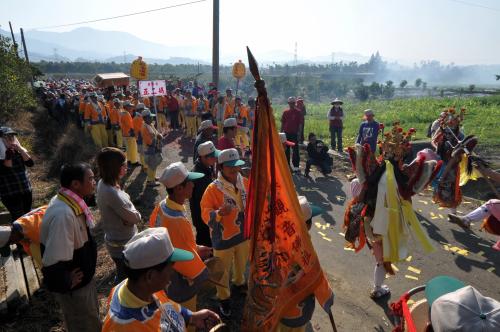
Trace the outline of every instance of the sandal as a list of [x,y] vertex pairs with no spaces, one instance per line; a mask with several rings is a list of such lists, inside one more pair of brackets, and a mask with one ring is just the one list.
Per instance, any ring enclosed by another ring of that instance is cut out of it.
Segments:
[[375,300],[381,298],[390,294],[391,292],[388,286],[387,285],[383,285],[379,287],[376,287],[372,290],[369,297]]

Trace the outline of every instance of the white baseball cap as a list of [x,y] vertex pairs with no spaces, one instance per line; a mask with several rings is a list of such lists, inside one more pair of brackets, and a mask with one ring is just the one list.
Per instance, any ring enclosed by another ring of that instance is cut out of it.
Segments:
[[364,110],[364,114],[365,116],[372,115],[374,116],[374,114],[373,110],[369,109],[365,109],[367,110]]
[[304,217],[304,221],[306,221],[324,212],[323,209],[317,206],[313,205],[310,204],[305,196],[298,196],[299,203]]
[[296,98],[292,96],[290,97],[289,97],[287,101],[289,102],[287,103],[295,103],[296,102]]
[[441,296],[432,303],[431,310],[431,320],[432,326],[435,332],[470,331],[482,331],[487,332],[500,331],[500,302],[488,297],[484,296],[471,286],[467,286]]
[[285,133],[279,133],[280,141],[282,144],[286,144],[288,146],[294,146],[295,144],[296,143],[287,140],[286,135]]
[[212,141],[208,141],[199,145],[197,149],[197,152],[199,156],[208,156],[212,155],[213,157],[218,158],[220,151],[216,149]]
[[237,122],[235,118],[229,118],[225,120],[224,123],[223,127],[225,128],[228,127],[237,127]]
[[195,257],[191,252],[173,247],[167,229],[164,227],[158,227],[156,228],[148,228],[132,237],[125,246],[123,252],[125,263],[130,269],[142,269],[152,267],[168,261],[170,262],[189,261]]
[[0,248],[6,246],[9,241],[9,240],[11,233],[11,227],[7,226],[0,226]]
[[162,173],[158,181],[163,184],[168,188],[173,188],[182,183],[186,180],[195,180],[204,177],[203,173],[194,172],[190,172],[186,169],[185,165],[181,162],[176,162],[169,165]]
[[220,152],[219,156],[218,157],[218,162],[219,164],[223,164],[226,166],[232,166],[232,167],[245,165],[244,161],[239,159],[240,157],[237,149],[233,148],[229,149],[226,149]]
[[199,128],[199,131],[204,130],[209,128],[216,129],[217,129],[217,127],[213,125],[213,124],[211,120],[204,120],[206,121],[202,121]]

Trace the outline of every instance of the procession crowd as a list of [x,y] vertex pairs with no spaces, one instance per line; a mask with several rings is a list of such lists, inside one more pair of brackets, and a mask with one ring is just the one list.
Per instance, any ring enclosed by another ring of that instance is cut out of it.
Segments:
[[[60,189],[47,205],[32,210],[32,190],[26,170],[34,164],[29,152],[16,140],[17,133],[13,128],[2,127],[0,190],[2,202],[12,215],[12,225],[0,227],[0,247],[19,242],[28,254],[32,255],[43,272],[45,286],[53,293],[62,310],[66,329],[70,331],[182,331],[209,330],[232,315],[232,298],[235,293],[244,296],[248,290],[245,274],[249,258],[249,241],[244,235],[243,229],[249,185],[243,167],[251,166],[252,144],[260,138],[252,136],[256,118],[256,99],[251,97],[244,101],[229,88],[222,94],[211,84],[207,92],[195,82],[183,87],[171,86],[164,96],[143,97],[128,88],[115,90],[99,89],[84,81],[64,80],[47,82],[38,92],[50,115],[62,124],[73,123],[83,130],[100,150],[96,158],[98,174],[94,174],[92,166],[84,162],[65,164],[60,171]],[[412,219],[405,201],[434,180],[443,169],[441,161],[459,168],[459,161],[445,143],[451,139],[446,128],[451,128],[458,139],[452,146],[463,145],[463,150],[472,149],[460,131],[455,113],[447,110],[432,133],[435,151],[424,151],[415,162],[418,171],[412,169],[414,162],[400,169],[408,153],[407,141],[413,131],[403,132],[398,124],[379,141],[385,127],[376,121],[374,110],[366,109],[359,129],[356,148],[349,151],[357,177],[351,184],[353,200],[348,207],[351,219],[345,226],[350,233],[353,246],[360,250],[359,239],[364,237],[375,258],[373,288],[370,295],[374,300],[391,292],[383,282],[395,255],[401,260],[402,252],[386,254],[387,222],[393,217],[379,214],[386,198],[388,203],[395,194],[405,212],[401,218]],[[308,133],[304,174],[308,178],[313,165],[326,176],[332,172],[333,160],[328,151],[333,150],[343,154],[342,133],[344,114],[342,100],[334,99],[324,121],[329,121],[331,137],[330,147],[313,133]],[[282,116],[279,136],[291,173],[301,173],[299,145],[304,143],[304,125],[307,113],[303,98],[290,97]],[[95,278],[97,247],[92,230],[100,223],[103,230],[105,246],[115,265],[114,287],[108,297],[108,311],[104,321],[100,321]],[[122,180],[132,167],[140,167],[147,175],[147,187],[164,186],[167,194],[156,206],[150,216],[141,215],[122,186]],[[315,298],[327,312],[333,304],[333,293],[327,283],[299,303],[281,319],[278,331],[304,331],[315,307]],[[192,153],[194,167],[189,171],[182,162],[170,163],[161,170],[163,139],[171,133],[181,134],[195,144]],[[498,200],[492,200],[471,214],[462,217],[452,213],[450,219],[466,228],[472,220],[494,217],[487,226],[498,232],[500,205]],[[436,184],[436,202],[454,210],[462,198],[455,197],[456,173],[444,173],[452,183]],[[198,294],[207,285],[214,285],[219,306],[218,313],[197,306]],[[312,218],[324,212],[299,195],[304,224],[310,228]],[[100,220],[95,221],[86,199],[95,194]],[[445,313],[435,319],[436,327],[448,318]],[[147,229],[139,231],[143,219],[149,220]],[[359,218],[363,213],[366,222],[360,231]],[[494,172],[488,171],[491,179],[498,179]],[[400,189],[391,192],[391,185]],[[375,157],[378,146],[382,152]],[[426,239],[420,239],[425,248]]]

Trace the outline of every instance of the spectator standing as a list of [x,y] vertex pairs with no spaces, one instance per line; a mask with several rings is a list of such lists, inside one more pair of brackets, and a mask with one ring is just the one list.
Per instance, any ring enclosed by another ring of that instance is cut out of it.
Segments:
[[304,124],[302,127],[302,129],[298,138],[299,143],[303,144],[305,139],[304,132],[305,122],[305,118],[307,114],[306,106],[305,106],[303,97],[298,96],[296,103],[296,107],[301,111],[304,118]]
[[343,151],[342,138],[343,125],[344,113],[342,107],[343,103],[340,99],[336,98],[331,102],[332,107],[328,113],[329,126],[331,137],[331,149],[336,150],[340,153],[344,152]]
[[370,109],[364,110],[364,120],[360,125],[356,142],[358,144],[364,145],[365,143],[369,144],[372,152],[375,153],[376,151],[378,134],[379,130],[379,123],[374,120],[374,112]]
[[129,195],[121,189],[120,182],[127,172],[127,162],[126,155],[120,150],[116,148],[103,148],[97,157],[97,162],[99,170],[100,179],[97,187],[97,205],[99,209],[104,232],[104,239],[107,251],[115,263],[116,268],[115,285],[125,278],[124,264],[122,253],[125,245],[137,232],[137,225],[141,220],[141,214],[137,210],[131,201]]
[[235,139],[235,143],[240,149],[242,155],[246,154],[246,152],[250,147],[249,143],[248,134],[249,116],[247,107],[241,102],[241,97],[236,95],[235,102],[234,113],[237,120],[237,127]]
[[[295,143],[296,144],[292,147],[293,151],[292,162],[293,166],[292,169],[295,173],[299,171],[299,165],[300,159],[298,142],[298,138],[302,130],[304,123],[304,118],[301,111],[296,107],[296,101],[295,97],[289,97],[288,102],[289,108],[284,111],[281,120],[281,132],[285,132],[287,140]],[[285,151],[287,159],[288,164],[290,164],[290,148],[288,145]]]
[[180,129],[179,120],[179,105],[177,99],[172,95],[171,91],[168,91],[168,93],[166,97],[166,104],[167,112],[169,117],[170,125],[172,130],[176,130]]
[[53,292],[62,310],[67,332],[88,331],[96,332],[101,330],[96,288],[94,277],[97,257],[97,246],[89,230],[94,227],[93,215],[83,199],[94,193],[95,185],[94,175],[89,164],[84,163],[64,165],[61,170],[60,181],[61,187],[57,195],[52,198],[45,213],[42,223],[40,236],[44,281],[49,291]]
[[17,138],[17,132],[9,127],[0,127],[0,142],[3,152],[0,156],[0,197],[2,202],[10,213],[12,222],[31,210],[32,204],[32,188],[27,174],[26,167],[31,167],[35,164],[28,152],[20,143]]

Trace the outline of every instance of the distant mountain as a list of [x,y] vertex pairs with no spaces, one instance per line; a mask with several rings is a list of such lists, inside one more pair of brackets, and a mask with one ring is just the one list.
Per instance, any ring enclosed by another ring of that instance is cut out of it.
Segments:
[[[34,61],[44,60],[49,61],[89,61],[129,63],[139,55],[143,56],[148,63],[193,64],[211,64],[211,49],[204,47],[189,47],[169,46],[144,40],[126,32],[116,31],[104,31],[82,26],[68,32],[56,32],[32,30],[24,31],[28,50]],[[260,63],[268,65],[275,64],[294,64],[294,54],[288,51],[280,50],[273,50],[261,53],[255,53]],[[347,62],[356,61],[360,63],[368,61],[369,56],[339,52],[335,52],[334,61],[342,61]],[[332,63],[332,55],[319,56],[308,58],[300,57],[299,53],[298,63]],[[221,55],[220,63],[228,64],[238,59],[236,55],[226,53]],[[10,37],[10,33],[0,29],[0,34]],[[19,44],[20,36],[16,33],[15,38]]]
[[[186,61],[182,63],[197,63],[202,61],[196,59],[198,54],[204,54],[211,55],[211,50],[198,47],[172,47],[143,40],[127,32],[111,31],[104,31],[83,27],[67,32],[55,32],[31,30],[25,32],[26,43],[29,54],[33,52],[42,55],[48,59],[67,58],[73,61],[78,58],[93,61],[107,61],[111,58],[116,58],[116,62],[123,62],[123,55],[119,55],[125,52],[128,56],[127,61],[131,62],[130,54],[134,60],[139,54],[146,59],[150,58],[159,63],[179,63],[179,61]],[[0,34],[10,37],[10,33],[0,29]],[[19,43],[20,38],[19,34],[15,34],[16,39]]]

